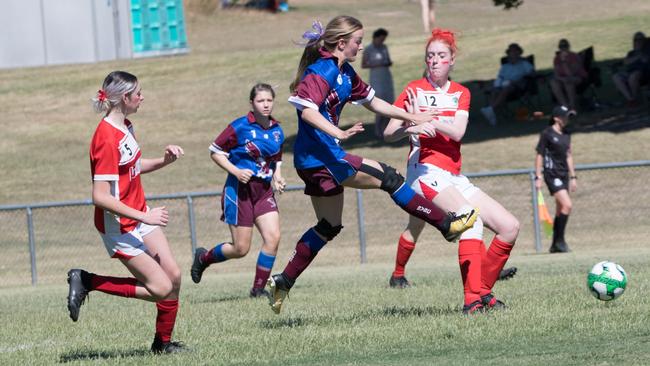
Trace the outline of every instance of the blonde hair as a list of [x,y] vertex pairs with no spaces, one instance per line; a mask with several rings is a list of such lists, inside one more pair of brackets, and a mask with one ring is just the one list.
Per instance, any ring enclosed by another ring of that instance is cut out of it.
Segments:
[[294,93],[301,80],[304,73],[308,66],[317,61],[320,56],[319,49],[323,47],[330,52],[335,50],[340,39],[348,41],[353,33],[363,28],[362,23],[356,18],[349,16],[342,15],[334,18],[328,23],[319,39],[314,42],[310,42],[306,45],[299,64],[295,79],[290,86],[290,92]]
[[114,71],[109,74],[105,78],[101,89],[97,93],[97,94],[92,100],[94,110],[98,113],[102,113],[103,112],[107,114],[114,108],[122,103],[122,97],[125,95],[129,96],[133,92],[136,90],[138,83],[137,77],[125,71]]

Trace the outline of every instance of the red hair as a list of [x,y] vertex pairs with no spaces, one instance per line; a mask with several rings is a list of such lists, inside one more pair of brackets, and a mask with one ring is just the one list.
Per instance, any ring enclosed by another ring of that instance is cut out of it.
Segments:
[[434,28],[429,39],[428,39],[425,50],[427,49],[432,42],[436,41],[440,41],[446,43],[450,49],[452,54],[456,54],[457,49],[456,42],[456,34],[452,31],[448,29],[438,28]]

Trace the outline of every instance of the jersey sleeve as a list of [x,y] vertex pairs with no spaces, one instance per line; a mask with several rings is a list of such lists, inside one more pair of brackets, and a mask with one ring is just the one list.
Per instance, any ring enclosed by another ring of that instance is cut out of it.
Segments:
[[458,102],[458,108],[456,112],[456,115],[463,115],[468,116],[469,114],[470,105],[471,101],[471,94],[468,88],[462,87],[462,92]]
[[321,67],[317,70],[311,66],[306,69],[306,74],[297,86],[295,95],[290,96],[289,101],[294,107],[301,111],[305,108],[309,108],[317,110],[327,97],[330,91],[331,87],[334,83],[338,74],[338,69],[334,70],[334,66],[327,68]]
[[538,143],[536,147],[536,152],[541,155],[543,155],[547,145],[547,136],[546,131],[543,131],[540,135],[540,137]]
[[93,181],[119,181],[119,163],[120,159],[117,145],[114,140],[110,136],[102,135],[100,130],[99,132],[94,138],[91,147],[91,165],[93,173]]
[[407,91],[409,88],[413,88],[412,84],[414,84],[412,82],[408,84],[407,85],[402,92],[398,95],[393,104],[395,106],[401,109],[402,109],[406,110],[405,106],[408,99],[408,96]]
[[230,151],[238,144],[236,131],[234,127],[230,123],[226,128],[214,141],[209,148],[211,152],[228,156]]
[[351,95],[350,99],[352,103],[357,104],[364,104],[370,102],[374,98],[375,92],[371,86],[367,84],[360,78],[358,74],[354,73],[352,80],[352,88]]

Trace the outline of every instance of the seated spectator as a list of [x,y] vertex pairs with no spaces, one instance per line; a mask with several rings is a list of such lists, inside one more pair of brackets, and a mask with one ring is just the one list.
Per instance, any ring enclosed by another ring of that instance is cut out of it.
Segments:
[[497,125],[497,119],[495,109],[505,103],[511,95],[521,94],[526,88],[526,77],[531,76],[534,72],[534,68],[532,64],[521,57],[523,53],[523,49],[516,43],[511,43],[505,51],[509,62],[503,63],[494,82],[490,97],[490,102],[488,106],[481,108],[481,112],[491,126]]
[[640,86],[650,81],[650,47],[649,42],[643,32],[636,32],[633,37],[633,49],[628,53],[623,61],[624,69],[614,74],[613,79],[615,85],[625,98],[627,102],[627,107],[637,107],[638,101]]
[[[369,82],[375,91],[378,97],[390,103],[394,102],[394,91],[392,75],[390,69],[392,62],[387,47],[384,43],[388,35],[388,31],[382,28],[378,28],[373,34],[372,43],[365,47],[362,58],[362,68],[369,68]],[[379,138],[383,140],[383,132],[388,123],[389,118],[383,116],[377,115],[375,119],[375,135]]]
[[553,61],[554,69],[554,75],[551,81],[551,88],[555,97],[560,104],[568,107],[573,114],[575,114],[576,108],[576,87],[581,83],[587,79],[588,75],[583,66],[583,62],[577,53],[571,51],[569,43],[567,39],[560,39],[558,46],[559,49]]

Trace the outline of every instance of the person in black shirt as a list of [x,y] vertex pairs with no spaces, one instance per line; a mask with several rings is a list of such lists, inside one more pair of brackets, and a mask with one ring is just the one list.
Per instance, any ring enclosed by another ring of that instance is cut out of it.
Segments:
[[574,113],[565,106],[556,106],[553,110],[549,127],[543,130],[536,148],[537,153],[535,163],[535,184],[537,189],[541,189],[541,179],[543,178],[551,194],[555,198],[556,206],[556,214],[553,227],[553,240],[549,252],[554,253],[568,252],[569,248],[564,239],[565,228],[572,208],[572,203],[569,192],[574,192],[577,187],[577,182],[571,150],[571,141],[570,136],[564,129]]

